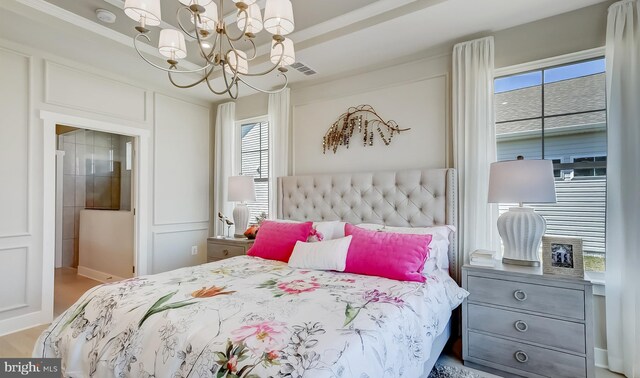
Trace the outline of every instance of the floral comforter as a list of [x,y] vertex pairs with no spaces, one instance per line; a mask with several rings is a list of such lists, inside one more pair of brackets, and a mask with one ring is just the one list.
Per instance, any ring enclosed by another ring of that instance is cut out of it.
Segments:
[[342,273],[291,269],[284,263],[243,256],[222,261],[99,286],[88,291],[41,335],[34,349],[34,357],[61,357],[64,375],[70,377],[408,377],[421,376],[424,362],[430,357],[431,343],[444,329],[453,309],[459,305],[467,294],[445,272],[428,276],[425,284],[401,282],[381,278]]

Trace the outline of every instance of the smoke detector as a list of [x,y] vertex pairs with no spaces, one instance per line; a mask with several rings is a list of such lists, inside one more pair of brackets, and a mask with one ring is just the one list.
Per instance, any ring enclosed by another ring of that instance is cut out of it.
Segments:
[[115,22],[116,20],[116,15],[110,11],[101,8],[96,10],[96,15],[98,19],[102,22],[111,24]]

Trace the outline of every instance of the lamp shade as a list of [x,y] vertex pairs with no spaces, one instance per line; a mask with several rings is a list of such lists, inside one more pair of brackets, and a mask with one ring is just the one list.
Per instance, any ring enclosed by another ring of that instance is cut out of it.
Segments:
[[232,50],[227,53],[227,63],[224,68],[229,74],[234,75],[234,71],[236,71],[240,74],[248,74],[248,62],[247,58],[246,53],[240,50]]
[[254,178],[250,176],[230,176],[228,179],[228,201],[237,202],[256,201]]
[[164,29],[160,31],[159,43],[158,48],[160,53],[164,56],[171,59],[184,59],[187,55],[186,45],[184,35],[177,30],[173,29]]
[[125,0],[124,11],[126,15],[138,23],[144,18],[144,25],[155,26],[161,24],[161,11],[160,0]]
[[[200,14],[201,23],[198,24],[198,27],[207,31],[210,32],[214,31],[216,29],[218,21],[218,9],[216,3],[212,2],[204,6],[205,12]],[[196,17],[195,14],[192,18],[192,22],[196,25]]]
[[[282,44],[277,45],[277,43],[274,39],[272,42],[271,56],[270,57],[272,63],[276,64],[280,61],[280,67],[281,66],[287,66],[292,65],[295,61],[295,52],[293,42],[290,38],[285,38],[282,42]],[[284,48],[284,55],[281,54]],[[280,59],[281,55],[283,60],[281,62]]]
[[556,198],[555,183],[553,171],[553,163],[549,160],[515,160],[492,163],[490,169],[490,175],[488,203],[556,203]]
[[290,0],[267,0],[265,9],[264,22],[264,28],[270,33],[276,35],[286,35],[294,31],[295,24],[294,22],[293,9]]
[[255,34],[261,31],[263,28],[262,16],[260,8],[255,2],[246,9],[246,13],[239,10],[237,16],[237,25],[240,30],[245,30],[245,24],[246,26],[246,33],[251,33]]

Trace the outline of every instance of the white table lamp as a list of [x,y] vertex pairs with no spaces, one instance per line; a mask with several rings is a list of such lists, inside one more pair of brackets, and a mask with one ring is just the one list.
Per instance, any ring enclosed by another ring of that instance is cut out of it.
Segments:
[[248,227],[250,211],[246,204],[247,201],[256,201],[254,178],[250,176],[231,176],[228,180],[228,201],[233,202],[238,202],[233,211],[233,216],[235,227],[234,237],[243,237],[243,233]]
[[530,266],[540,266],[539,250],[541,239],[546,229],[546,223],[543,217],[538,214],[530,207],[524,207],[523,203],[556,203],[555,181],[553,171],[553,163],[549,160],[525,160],[519,155],[518,160],[497,162],[491,164],[488,203],[518,203],[520,207],[513,207],[499,217],[497,224],[499,233],[504,245],[503,263]]

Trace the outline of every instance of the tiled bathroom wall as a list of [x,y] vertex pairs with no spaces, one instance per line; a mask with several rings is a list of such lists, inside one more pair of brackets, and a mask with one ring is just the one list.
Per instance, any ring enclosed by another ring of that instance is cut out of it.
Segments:
[[130,210],[131,204],[131,166],[127,164],[127,143],[132,143],[134,138],[88,130],[76,130],[58,136],[58,149],[65,152],[63,163],[63,206],[62,225],[56,225],[62,228],[62,266],[71,267],[77,267],[79,255],[78,253],[79,223],[80,210],[87,208],[110,210]]

